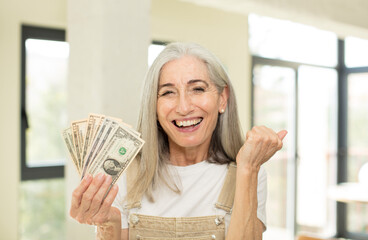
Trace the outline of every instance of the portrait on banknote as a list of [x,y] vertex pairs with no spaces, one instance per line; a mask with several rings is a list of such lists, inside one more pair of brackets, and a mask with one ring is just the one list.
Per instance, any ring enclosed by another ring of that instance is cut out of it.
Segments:
[[103,168],[107,174],[112,175],[117,175],[121,170],[122,169],[119,162],[114,159],[106,159],[103,164]]

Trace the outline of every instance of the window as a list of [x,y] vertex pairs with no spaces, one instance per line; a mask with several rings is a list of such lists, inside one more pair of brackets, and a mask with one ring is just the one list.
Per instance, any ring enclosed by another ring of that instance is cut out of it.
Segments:
[[164,42],[154,41],[150,44],[148,51],[148,66],[150,67],[156,58],[165,47],[167,43]]
[[293,197],[289,193],[294,192],[294,186],[289,183],[293,182],[290,169],[294,149],[292,136],[294,135],[293,131],[295,123],[293,116],[295,105],[294,99],[295,95],[295,81],[296,75],[294,69],[288,67],[280,66],[263,65],[254,62],[253,73],[253,118],[253,124],[261,124],[274,129],[286,129],[289,131],[282,150],[277,153],[265,166],[268,174],[268,197],[266,206],[267,216],[267,230],[264,237],[266,239],[288,239],[292,232],[288,231],[289,218],[287,216],[293,216],[294,209],[291,203]]
[[347,37],[345,40],[345,57],[344,62],[346,66],[346,67],[350,68],[363,67],[367,67],[368,65],[368,40],[352,37]]
[[337,142],[337,73],[335,68],[337,64],[337,38],[335,34],[300,24],[250,14],[249,19],[250,38],[249,43],[253,56],[253,125],[265,125],[277,130],[286,129],[289,133],[285,140],[283,150],[275,155],[265,166],[269,176],[269,194],[267,207],[268,217],[268,229],[265,235],[265,240],[282,239],[294,239],[294,234],[304,232],[325,235],[333,235],[335,231],[335,203],[326,197],[329,186],[336,184],[335,174],[336,170]]
[[64,164],[66,157],[60,134],[61,129],[67,125],[66,107],[67,81],[67,67],[69,51],[68,45],[65,41],[65,31],[61,30],[26,26],[22,26],[22,38],[21,47],[22,51],[21,80],[21,172],[20,199],[19,224],[20,239],[65,239],[65,197]]
[[21,112],[22,116],[21,125],[21,174],[22,180],[37,179],[56,177],[63,177],[64,169],[65,154],[60,134],[60,129],[67,125],[66,105],[67,83],[67,67],[69,51],[68,45],[65,41],[65,32],[62,30],[48,29],[26,26],[22,26],[22,86]]
[[287,129],[289,133],[285,141],[283,150],[275,155],[265,166],[269,176],[268,219],[268,230],[265,234],[265,239],[293,239],[296,234],[305,233],[316,235],[343,237],[355,239],[368,239],[368,207],[366,203],[342,203],[330,198],[328,194],[330,188],[340,182],[357,182],[364,177],[360,173],[365,165],[368,170],[368,149],[367,145],[368,119],[368,57],[364,53],[368,51],[368,41],[351,37],[339,41],[335,34],[292,22],[253,15],[249,15],[250,40],[249,44],[253,57],[252,95],[253,125],[265,124],[276,130]]
[[[343,80],[345,81],[346,87],[344,94],[346,94],[346,126],[345,126],[347,134],[345,144],[347,151],[344,161],[345,171],[342,171],[342,180],[355,183],[358,182],[365,184],[362,172],[364,166],[368,166],[368,134],[368,99],[367,95],[368,89],[368,58],[366,54],[368,54],[368,40],[349,37],[345,39],[344,51],[345,59],[341,59],[342,70],[345,74],[342,75]],[[368,203],[355,202],[345,204],[340,211],[344,218],[345,224],[342,235],[354,239],[368,239]]]

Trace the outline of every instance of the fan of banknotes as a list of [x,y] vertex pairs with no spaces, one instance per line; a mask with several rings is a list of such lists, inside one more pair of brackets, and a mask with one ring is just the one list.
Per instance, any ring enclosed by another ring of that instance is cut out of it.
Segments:
[[105,174],[111,175],[113,185],[133,160],[144,144],[144,140],[140,139],[140,134],[120,119],[96,114],[89,114],[88,118],[72,122],[69,128],[62,131],[62,136],[71,158],[79,174],[82,178],[87,174],[95,175],[101,172]]

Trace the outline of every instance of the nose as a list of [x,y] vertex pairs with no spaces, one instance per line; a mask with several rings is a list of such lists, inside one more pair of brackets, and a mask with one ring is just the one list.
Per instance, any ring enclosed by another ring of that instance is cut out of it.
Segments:
[[181,115],[188,115],[193,109],[192,101],[190,96],[187,93],[183,92],[185,93],[181,93],[177,100],[177,103],[176,112]]

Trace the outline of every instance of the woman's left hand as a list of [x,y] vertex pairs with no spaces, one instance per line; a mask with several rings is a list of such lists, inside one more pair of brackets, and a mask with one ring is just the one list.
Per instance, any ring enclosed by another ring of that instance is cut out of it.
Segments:
[[282,141],[288,132],[285,129],[277,133],[271,129],[264,126],[254,126],[251,130],[247,132],[245,142],[239,151],[236,158],[238,169],[246,169],[259,171],[261,165],[269,160],[277,151],[281,149],[283,145]]

